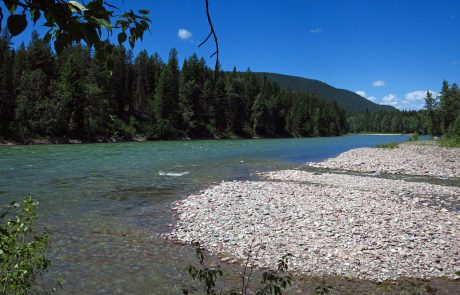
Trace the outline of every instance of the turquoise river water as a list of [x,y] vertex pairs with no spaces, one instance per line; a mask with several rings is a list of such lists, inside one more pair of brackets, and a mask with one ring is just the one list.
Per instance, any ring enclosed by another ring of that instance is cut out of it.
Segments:
[[138,142],[103,144],[47,145],[0,147],[0,206],[28,195],[39,201],[40,228],[50,232],[52,237],[49,255],[53,264],[41,280],[44,285],[60,280],[62,287],[59,293],[68,294],[179,294],[185,278],[184,266],[193,260],[193,248],[186,246],[176,245],[162,239],[159,234],[168,232],[172,223],[171,203],[205,187],[224,180],[255,179],[254,172],[268,170],[297,167],[311,161],[318,161],[357,147],[369,147],[381,143],[406,141],[409,136],[397,135],[352,135],[343,137],[288,139],[225,140]]

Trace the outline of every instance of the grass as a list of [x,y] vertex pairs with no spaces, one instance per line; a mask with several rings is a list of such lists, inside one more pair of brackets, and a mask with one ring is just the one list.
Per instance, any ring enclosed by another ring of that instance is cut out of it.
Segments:
[[439,141],[440,145],[440,146],[445,147],[450,147],[448,148],[456,147],[460,147],[460,136],[456,136],[458,137],[454,137],[444,138]]
[[392,143],[388,143],[378,144],[377,143],[376,148],[383,148],[390,149],[394,149],[399,147],[399,143],[395,142],[390,142]]

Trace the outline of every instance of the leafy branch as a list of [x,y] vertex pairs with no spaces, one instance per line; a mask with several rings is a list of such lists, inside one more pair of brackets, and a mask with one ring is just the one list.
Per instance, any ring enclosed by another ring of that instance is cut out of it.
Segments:
[[[9,13],[7,21],[7,27],[12,36],[16,36],[22,33],[28,26],[28,14],[34,25],[41,19],[45,20],[43,26],[49,29],[42,39],[46,43],[53,43],[56,52],[60,54],[64,48],[76,42],[84,41],[90,47],[95,47],[96,57],[101,60],[106,60],[112,54],[114,46],[109,39],[114,30],[122,30],[118,35],[118,42],[120,46],[127,41],[133,49],[137,40],[143,40],[144,31],[148,31],[151,21],[148,16],[149,10],[141,10],[137,12],[130,10],[119,15],[114,14],[118,8],[103,0],[93,0],[85,4],[75,1],[53,0],[2,0]],[[4,13],[0,7],[0,31]]]

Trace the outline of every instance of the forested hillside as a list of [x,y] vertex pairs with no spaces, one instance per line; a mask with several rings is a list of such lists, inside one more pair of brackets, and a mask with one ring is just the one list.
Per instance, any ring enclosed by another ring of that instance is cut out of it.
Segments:
[[314,94],[296,93],[289,90],[281,90],[277,83],[249,72],[240,73],[235,70],[229,73],[220,72],[216,81],[213,72],[203,60],[194,55],[184,60],[180,68],[176,50],[172,49],[167,61],[163,62],[158,54],[149,54],[144,50],[134,57],[131,51],[121,48],[115,49],[113,73],[108,72],[105,63],[98,62],[88,48],[78,45],[67,49],[57,57],[51,49],[40,41],[37,34],[33,33],[30,43],[14,50],[8,35],[3,32],[0,42],[0,137],[26,142],[35,138],[67,138],[87,140],[104,140],[116,138],[130,139],[136,136],[143,136],[150,139],[203,138],[302,136],[322,136],[337,135],[347,132],[345,113],[335,102],[322,100]]
[[348,112],[367,111],[371,112],[380,111],[395,111],[396,109],[391,106],[377,104],[370,101],[353,92],[347,90],[335,88],[321,81],[299,77],[273,73],[254,73],[260,77],[265,76],[270,80],[276,82],[282,88],[290,89],[294,91],[312,93],[323,99],[336,101],[338,105]]

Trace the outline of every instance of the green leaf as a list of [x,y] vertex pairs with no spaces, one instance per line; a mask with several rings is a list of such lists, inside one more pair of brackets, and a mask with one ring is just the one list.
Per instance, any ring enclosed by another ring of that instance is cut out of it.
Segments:
[[139,10],[139,13],[145,15],[149,14],[151,12],[148,10]]
[[134,49],[135,41],[135,37],[131,35],[129,38],[129,43],[132,49],[133,47]]
[[90,19],[96,24],[100,26],[102,26],[108,29],[112,29],[112,24],[108,21],[106,19],[93,17]]
[[82,27],[82,28],[84,35],[84,39],[85,41],[90,47],[100,41],[99,36],[97,33],[96,29],[90,25],[86,25]]
[[16,36],[23,32],[27,26],[27,21],[26,16],[27,15],[24,14],[20,15],[11,15],[8,17],[7,24],[8,29],[10,32],[12,36]]
[[77,12],[77,10],[82,11],[86,11],[88,10],[85,6],[78,2],[74,1],[69,1],[70,8],[72,11],[73,12]]
[[17,1],[3,1],[8,10],[9,10],[10,14],[12,14],[16,11],[17,5]]
[[118,41],[120,45],[120,46],[125,42],[127,38],[127,34],[123,32],[122,32],[118,34]]

